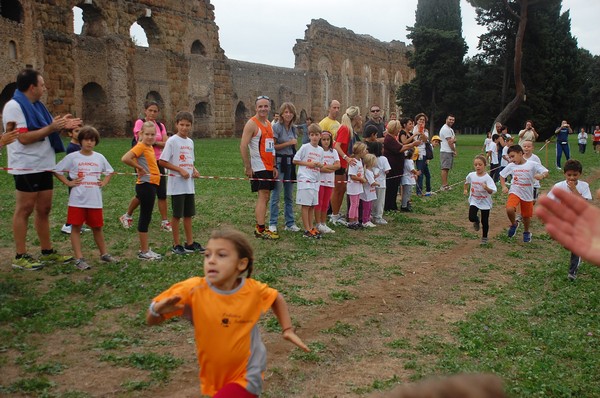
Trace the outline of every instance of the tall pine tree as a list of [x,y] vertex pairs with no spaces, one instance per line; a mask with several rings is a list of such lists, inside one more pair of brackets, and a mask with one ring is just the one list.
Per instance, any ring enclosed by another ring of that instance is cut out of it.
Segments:
[[413,116],[417,113],[424,112],[430,116],[430,131],[435,131],[435,127],[442,125],[447,113],[456,113],[459,121],[461,115],[456,105],[463,96],[465,68],[462,62],[468,48],[462,36],[462,23],[460,5],[460,0],[419,0],[417,5],[415,25],[408,28],[409,32],[408,38],[412,40],[414,51],[409,56],[409,65],[415,69],[416,77],[410,82],[400,87],[398,93],[398,103],[401,107],[405,115]]

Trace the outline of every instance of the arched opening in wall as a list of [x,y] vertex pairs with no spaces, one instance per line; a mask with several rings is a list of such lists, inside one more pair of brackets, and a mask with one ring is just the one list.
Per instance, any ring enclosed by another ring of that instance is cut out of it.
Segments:
[[20,2],[15,0],[0,0],[0,16],[7,19],[20,23],[24,22],[23,21],[23,9]]
[[130,35],[132,40],[136,46],[145,47],[154,47],[161,43],[160,42],[161,33],[158,26],[151,17],[141,17],[130,27]]
[[249,110],[246,107],[244,103],[241,101],[236,105],[235,116],[235,133],[234,131],[235,136],[241,137],[246,122],[247,122]]
[[279,112],[279,108],[275,108],[275,103],[273,99],[270,99],[270,109],[268,117],[269,120],[273,120],[274,116],[274,114]]
[[82,118],[86,124],[92,125],[99,131],[101,136],[107,136],[110,132],[110,125],[107,120],[110,120],[110,113],[108,109],[108,103],[106,94],[103,88],[98,84],[94,82],[90,82],[83,86],[82,91]]
[[193,126],[194,130],[193,135],[198,138],[210,137],[209,123],[210,121],[210,105],[206,102],[201,102],[196,104],[193,115],[194,117],[194,122]]
[[8,46],[8,48],[9,58],[13,60],[17,59],[17,48],[16,43],[12,40],[10,40]]
[[5,105],[13,96],[17,87],[15,83],[11,83],[7,85],[6,85],[0,94],[0,109],[3,109]]
[[306,110],[303,109],[300,111],[298,123],[301,124],[305,123],[306,121],[307,115]]
[[156,102],[159,106],[159,110],[163,111],[164,103],[161,94],[155,91],[151,91],[147,93],[145,98],[146,102],[151,101],[152,101]]
[[191,54],[197,54],[199,55],[206,56],[206,51],[205,47],[200,40],[196,40],[192,43],[191,50]]
[[107,25],[100,9],[93,4],[88,4],[84,2],[81,2],[72,9],[73,13],[74,22],[73,26],[75,34],[84,36],[95,37],[101,37],[107,34]]
[[369,108],[371,104],[371,88],[372,74],[371,69],[369,65],[365,65],[363,69],[364,81],[364,89],[365,109],[369,109]]

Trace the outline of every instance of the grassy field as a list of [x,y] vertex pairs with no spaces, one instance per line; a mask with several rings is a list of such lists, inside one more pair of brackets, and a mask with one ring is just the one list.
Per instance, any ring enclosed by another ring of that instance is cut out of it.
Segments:
[[[538,220],[533,223],[534,241],[529,245],[505,237],[506,218],[502,209],[507,196],[495,194],[490,244],[481,248],[467,218],[467,203],[462,194],[462,183],[483,143],[483,136],[459,136],[457,165],[449,174],[454,190],[426,198],[413,197],[415,213],[386,215],[389,225],[366,231],[341,230],[316,242],[284,231],[279,242],[253,240],[257,259],[255,277],[281,291],[288,302],[298,333],[313,350],[306,354],[279,340],[277,320],[269,314],[261,322],[269,356],[264,397],[364,396],[428,376],[470,372],[494,372],[503,378],[511,397],[545,397],[600,396],[600,308],[599,269],[584,263],[575,284],[566,280],[569,254],[546,235]],[[14,197],[12,177],[0,170],[0,354],[0,395],[56,397],[130,396],[199,396],[192,330],[186,322],[175,320],[153,329],[144,326],[144,315],[150,299],[173,283],[202,273],[202,257],[194,255],[179,257],[170,254],[171,235],[160,231],[157,211],[151,225],[151,248],[167,256],[162,262],[150,263],[137,260],[137,232],[123,229],[118,222],[134,192],[134,176],[115,175],[104,191],[105,234],[110,252],[121,260],[118,264],[101,265],[91,235],[83,236],[84,254],[94,269],[82,273],[70,265],[49,266],[38,272],[21,272],[9,267],[14,248],[11,226]],[[197,215],[194,220],[195,239],[204,244],[211,230],[225,224],[252,234],[255,197],[243,177],[238,140],[234,139],[195,140],[197,167],[203,177],[196,182]],[[51,219],[53,243],[61,252],[70,253],[70,240],[59,231],[66,217],[67,189],[56,181]],[[584,177],[596,191],[600,186],[600,159],[589,145],[586,155],[578,155],[576,140],[572,137],[573,156],[584,162]],[[131,172],[119,160],[131,141],[124,139],[104,139],[97,148],[118,172]],[[550,166],[550,178],[542,182],[545,191],[561,178],[563,173]],[[431,164],[434,190],[440,186],[438,154]],[[29,252],[38,255],[37,238],[30,227]],[[547,157],[553,165],[553,144]],[[545,163],[545,151],[536,152]],[[6,166],[5,151],[0,161]]]

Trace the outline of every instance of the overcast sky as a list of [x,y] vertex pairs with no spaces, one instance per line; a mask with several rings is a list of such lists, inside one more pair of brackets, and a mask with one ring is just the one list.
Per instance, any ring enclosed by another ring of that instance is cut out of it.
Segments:
[[[334,26],[348,28],[358,34],[368,34],[382,41],[400,40],[408,43],[406,26],[414,26],[417,0],[305,0],[298,2],[275,0],[236,1],[232,0],[210,0],[215,7],[216,22],[219,27],[220,44],[228,58],[285,67],[294,67],[294,57],[292,49],[298,39],[303,39],[307,24],[313,19],[324,19]],[[571,9],[571,32],[578,40],[579,47],[585,48],[595,55],[600,55],[600,0],[563,0],[563,11]],[[477,54],[478,37],[484,30],[475,23],[475,10],[465,0],[461,0],[461,8],[463,16],[463,34],[469,47],[468,56]]]

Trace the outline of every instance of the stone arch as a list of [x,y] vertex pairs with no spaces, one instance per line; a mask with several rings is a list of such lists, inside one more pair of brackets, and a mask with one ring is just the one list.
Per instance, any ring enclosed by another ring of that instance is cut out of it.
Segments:
[[14,0],[0,0],[0,16],[7,19],[20,23],[23,23],[23,15],[24,15],[22,6],[20,1]]
[[331,78],[333,75],[332,65],[328,57],[322,55],[318,63],[317,69],[320,77],[321,83],[321,102],[324,109],[328,109],[330,100],[330,90]]
[[111,130],[110,118],[111,118],[108,106],[107,96],[104,89],[98,84],[94,82],[90,82],[82,87],[82,118],[86,124],[92,125],[103,135]]
[[16,82],[13,82],[6,85],[0,94],[0,109],[3,109],[5,104],[12,98],[14,94],[16,89],[17,89]]
[[155,91],[150,91],[146,94],[145,99],[147,101],[154,101],[159,104],[159,109],[163,111],[164,105],[164,101],[162,97],[159,92]]
[[74,26],[74,33],[84,36],[95,37],[104,37],[108,32],[107,23],[101,9],[99,8],[91,2],[80,2],[72,9],[74,17],[76,17],[80,14],[83,23],[79,32],[78,26]]
[[17,46],[15,42],[16,41],[10,40],[8,44],[8,54],[10,59],[15,60],[18,58]]
[[[145,16],[137,19],[137,20],[133,25],[132,23],[132,28],[137,24],[142,29],[146,39],[148,47],[155,47],[161,43],[162,34],[159,27],[154,20],[150,17]],[[140,39],[140,43],[134,43],[139,46],[145,47]],[[130,33],[132,33],[131,30],[133,30],[130,27]]]
[[234,132],[236,136],[241,136],[243,132],[243,129],[248,118],[248,113],[249,111],[245,105],[241,100],[236,106],[235,115],[235,132]]
[[364,96],[365,102],[364,104],[365,108],[363,109],[370,109],[371,101],[371,97],[372,73],[371,68],[370,66],[365,64],[363,67],[363,72]]
[[349,59],[345,59],[342,64],[341,70],[342,86],[342,99],[344,104],[350,105],[353,101],[353,67],[352,63]]
[[389,116],[390,108],[389,81],[388,74],[386,69],[382,68],[379,73],[379,80],[380,98],[381,104],[380,106],[384,113],[383,117],[384,115],[387,119],[388,114]]
[[196,40],[192,43],[191,48],[191,54],[198,54],[203,56],[207,55],[205,46],[203,44],[200,40]]
[[395,75],[394,76],[394,84],[396,87],[397,88],[404,84],[403,76],[402,75],[401,71],[396,71]]
[[200,102],[196,104],[193,112],[194,118],[194,136],[199,138],[208,137],[210,136],[210,132],[209,125],[211,113],[210,104],[207,102]]
[[299,118],[298,123],[301,124],[306,122],[307,114],[306,110],[304,109],[302,109],[299,114]]

